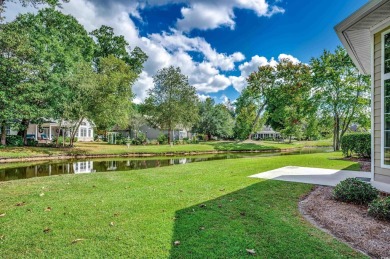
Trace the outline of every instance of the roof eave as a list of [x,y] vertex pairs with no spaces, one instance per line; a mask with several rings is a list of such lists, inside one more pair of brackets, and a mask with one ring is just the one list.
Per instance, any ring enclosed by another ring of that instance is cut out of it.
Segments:
[[377,6],[387,0],[371,0],[366,4],[352,14],[348,17],[335,26],[334,28],[338,36],[352,60],[355,64],[361,73],[366,74],[370,74],[371,71],[367,71],[364,67],[354,49],[351,45],[347,36],[343,33],[349,28],[364,17],[366,15],[377,8]]

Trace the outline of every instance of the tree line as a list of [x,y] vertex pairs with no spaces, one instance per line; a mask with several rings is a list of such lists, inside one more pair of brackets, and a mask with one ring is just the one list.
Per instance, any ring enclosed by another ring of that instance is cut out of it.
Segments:
[[[179,127],[188,129],[195,133],[204,134],[209,140],[213,137],[244,140],[250,138],[264,125],[269,125],[289,140],[293,138],[310,140],[333,135],[335,150],[339,150],[341,137],[347,132],[352,124],[357,125],[364,130],[368,130],[370,126],[369,110],[370,104],[369,77],[361,75],[343,48],[337,48],[334,53],[326,51],[318,58],[313,58],[309,64],[295,63],[288,59],[282,60],[275,66],[268,65],[260,67],[247,78],[248,85],[234,103],[217,104],[211,97],[202,102],[198,98],[195,87],[190,84],[187,76],[182,74],[180,68],[171,66],[158,71],[154,78],[154,87],[149,90],[147,99],[137,107],[132,102],[133,96],[132,87],[143,69],[143,65],[148,57],[139,47],[131,48],[122,35],[115,35],[113,28],[103,26],[89,33],[73,16],[63,14],[53,8],[46,8],[35,14],[19,15],[14,21],[7,23],[0,23],[0,105],[1,145],[5,144],[7,125],[17,129],[26,142],[26,134],[29,123],[41,123],[44,118],[54,119],[62,124],[66,121],[72,122],[71,126],[63,124],[71,131],[71,146],[80,123],[86,118],[94,122],[98,129],[109,130],[116,126],[124,128],[129,126],[137,128],[146,123],[156,128],[169,131],[168,138],[170,143],[171,131]],[[41,3],[58,4],[57,0],[43,1],[22,1],[23,4],[30,2],[37,4]],[[5,6],[2,0],[0,7]]]
[[20,15],[12,22],[0,24],[0,104],[1,144],[4,145],[6,140],[5,130],[8,125],[17,129],[26,142],[27,129],[30,123],[41,123],[44,118],[50,118],[63,123],[67,121],[73,123],[69,127],[71,134],[71,146],[82,120],[89,118],[98,128],[107,129],[116,125],[126,125],[132,113],[132,102],[133,97],[132,86],[143,69],[143,64],[149,57],[139,48],[130,49],[129,45],[122,36],[115,35],[113,29],[107,26],[102,27],[89,33],[85,29],[74,17],[62,13],[52,8],[46,8],[35,14],[28,14]]
[[339,46],[333,53],[325,50],[319,58],[312,58],[310,64],[294,63],[288,59],[282,60],[275,66],[268,65],[259,67],[257,71],[251,74],[247,79],[248,85],[237,100],[236,105],[236,136],[240,139],[245,139],[257,130],[264,123],[268,125],[290,139],[294,137],[300,139],[315,139],[330,135],[333,136],[333,145],[335,150],[339,150],[341,137],[354,125],[367,132],[370,127],[370,77],[360,73],[344,49]]

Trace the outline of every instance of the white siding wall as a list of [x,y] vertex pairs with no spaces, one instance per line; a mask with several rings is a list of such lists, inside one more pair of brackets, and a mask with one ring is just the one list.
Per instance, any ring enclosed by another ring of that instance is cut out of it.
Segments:
[[385,169],[381,168],[381,143],[385,140],[382,140],[381,135],[382,118],[381,107],[381,91],[382,87],[381,76],[381,66],[383,58],[382,55],[382,45],[381,38],[382,32],[390,28],[386,28],[386,29],[374,35],[374,99],[374,127],[372,130],[374,134],[374,181],[382,182],[390,184],[390,169]]

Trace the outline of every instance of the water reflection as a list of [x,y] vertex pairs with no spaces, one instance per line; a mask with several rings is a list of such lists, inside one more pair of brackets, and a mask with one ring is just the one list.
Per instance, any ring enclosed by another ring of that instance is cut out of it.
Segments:
[[64,160],[55,162],[51,161],[47,162],[38,162],[34,164],[29,164],[24,166],[8,164],[6,168],[0,170],[0,181],[6,181],[29,178],[46,176],[70,174],[79,174],[114,171],[126,171],[151,168],[198,162],[216,160],[250,157],[274,156],[279,155],[303,154],[314,153],[329,152],[330,148],[311,148],[286,152],[264,153],[228,153],[205,156],[197,156],[174,158],[150,158],[148,159],[132,158],[100,159],[86,160]]

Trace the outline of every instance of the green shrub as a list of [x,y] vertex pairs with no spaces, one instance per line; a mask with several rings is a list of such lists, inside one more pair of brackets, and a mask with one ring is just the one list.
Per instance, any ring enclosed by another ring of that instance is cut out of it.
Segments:
[[369,206],[368,210],[368,214],[374,217],[379,219],[390,220],[390,197],[386,197],[388,198],[381,199],[377,199],[370,203]]
[[37,146],[38,145],[38,141],[37,141],[34,139],[27,139],[27,146]]
[[[61,145],[62,145],[64,141],[63,142],[64,138],[61,136],[59,137],[58,138],[58,144]],[[65,137],[65,143],[68,143],[69,145],[70,141],[70,137]],[[55,143],[57,142],[56,138],[54,138],[52,142]],[[76,138],[75,137],[75,142],[77,142]]]
[[341,145],[342,151],[345,156],[351,156],[355,154],[360,157],[367,157],[367,158],[371,157],[371,134],[369,133],[355,133],[353,134],[348,134],[342,137],[341,141]]
[[10,135],[6,136],[6,145],[9,146],[17,147],[22,146],[24,145],[23,138],[21,136],[15,135]]
[[337,200],[356,204],[361,205],[366,205],[378,197],[379,193],[377,189],[372,186],[368,183],[355,178],[349,178],[343,181],[342,181],[334,188],[333,193],[333,197]]
[[138,133],[136,138],[133,139],[131,144],[136,145],[141,145],[145,143],[147,143],[147,139],[145,133],[139,132],[141,133]]
[[157,138],[158,143],[161,144],[167,144],[168,142],[168,138],[166,134],[160,134]]

